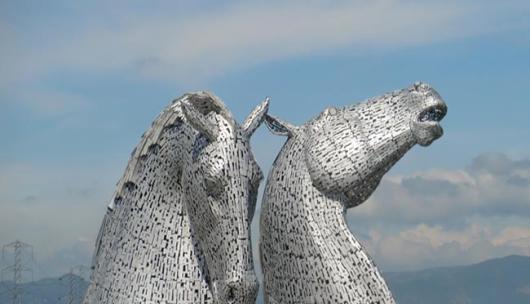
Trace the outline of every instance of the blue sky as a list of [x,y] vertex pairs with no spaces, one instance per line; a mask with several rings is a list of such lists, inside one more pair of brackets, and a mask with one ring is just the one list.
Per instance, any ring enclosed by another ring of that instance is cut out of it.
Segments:
[[[94,1],[82,4],[69,1],[4,1],[0,2],[0,135],[0,244],[19,238],[35,246],[39,276],[58,274],[77,264],[87,263],[106,204],[135,144],[152,120],[171,100],[187,92],[206,88],[222,98],[240,122],[266,96],[272,96],[270,113],[299,125],[328,107],[351,104],[422,80],[434,86],[446,101],[450,110],[444,122],[445,136],[428,148],[415,147],[388,175],[370,201],[348,213],[349,224],[384,270],[416,269],[432,266],[462,264],[507,254],[530,254],[530,99],[530,3],[526,1],[420,1],[380,0],[376,1],[303,1],[233,2],[220,4],[212,1],[145,3],[141,1]],[[263,170],[267,171],[284,141],[261,128],[253,138],[254,153]]]

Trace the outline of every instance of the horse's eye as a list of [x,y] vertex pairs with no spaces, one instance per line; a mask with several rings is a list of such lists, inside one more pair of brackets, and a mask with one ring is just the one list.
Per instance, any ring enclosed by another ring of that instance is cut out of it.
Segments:
[[251,183],[253,187],[258,188],[260,184],[264,177],[263,173],[260,171],[252,178]]
[[224,182],[223,184],[220,180],[216,180],[209,178],[205,178],[205,182],[204,183],[207,194],[212,197],[219,197],[222,193],[224,189]]

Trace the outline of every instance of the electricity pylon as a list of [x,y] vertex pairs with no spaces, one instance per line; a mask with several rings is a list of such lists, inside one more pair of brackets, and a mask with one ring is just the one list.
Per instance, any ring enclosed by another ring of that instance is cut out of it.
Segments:
[[79,265],[81,266],[76,266],[71,268],[68,274],[60,278],[60,280],[67,280],[68,286],[68,294],[60,298],[66,300],[66,304],[77,304],[81,300],[84,295],[81,292],[81,288],[80,284],[83,279],[86,279],[84,274],[88,271],[88,267]]
[[[11,294],[12,304],[22,304],[22,299],[25,292],[21,285],[24,280],[24,274],[27,273],[31,274],[31,281],[33,281],[33,271],[31,266],[33,263],[33,246],[17,240],[17,241],[11,243],[3,246],[2,251],[2,261],[6,262],[6,252],[13,251],[13,264],[10,265],[2,269],[1,273],[2,281],[5,280],[6,274],[12,273],[13,286],[7,290]],[[26,254],[29,250],[30,254]]]

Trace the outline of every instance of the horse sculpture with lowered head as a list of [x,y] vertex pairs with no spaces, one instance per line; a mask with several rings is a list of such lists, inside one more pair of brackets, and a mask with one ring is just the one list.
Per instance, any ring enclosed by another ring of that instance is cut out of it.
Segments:
[[417,143],[426,147],[443,134],[439,121],[446,115],[447,107],[438,93],[427,84],[417,83],[410,87],[368,100],[359,104],[338,109],[329,108],[316,118],[298,127],[289,124],[271,116],[266,116],[266,122],[273,133],[289,137],[275,161],[268,177],[263,198],[260,225],[260,243],[261,261],[264,274],[264,290],[266,303],[354,303],[358,304],[379,303],[395,303],[390,291],[376,266],[361,245],[351,233],[345,221],[345,211],[364,202],[376,188],[382,177],[403,155]]
[[258,286],[254,270],[250,238],[250,223],[254,213],[258,189],[262,174],[251,152],[249,138],[261,123],[268,108],[268,99],[259,105],[239,127],[229,111],[219,98],[207,92],[199,92],[185,95],[176,100],[158,116],[133,152],[124,174],[117,186],[117,190],[105,216],[97,240],[93,263],[93,272],[84,303],[129,303],[233,303],[250,304],[255,302]]

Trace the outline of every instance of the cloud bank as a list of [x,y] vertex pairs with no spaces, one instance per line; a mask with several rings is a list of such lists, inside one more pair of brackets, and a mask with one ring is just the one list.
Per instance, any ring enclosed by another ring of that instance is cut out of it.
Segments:
[[350,211],[348,215],[348,221],[352,230],[359,233],[366,246],[384,267],[396,270],[469,263],[509,254],[519,254],[530,255],[530,160],[514,160],[503,154],[484,154],[475,158],[467,168],[455,170],[432,170],[404,176],[390,176],[384,179],[381,186],[371,198],[361,206]]

